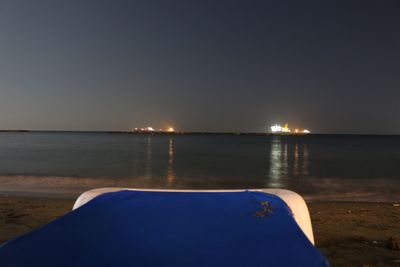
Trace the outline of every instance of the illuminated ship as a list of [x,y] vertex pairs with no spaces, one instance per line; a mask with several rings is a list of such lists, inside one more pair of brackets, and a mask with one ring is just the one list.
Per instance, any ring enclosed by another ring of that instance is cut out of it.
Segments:
[[152,127],[146,127],[144,128],[135,128],[132,130],[133,132],[142,133],[151,133],[155,132],[155,129]]
[[146,127],[144,128],[134,128],[133,127],[132,132],[137,133],[175,133],[175,129],[172,127],[170,127],[164,130],[164,129],[155,130],[153,127]]
[[305,129],[302,130],[296,129],[292,132],[287,123],[282,127],[280,124],[276,124],[270,127],[271,131],[271,133],[276,134],[309,134],[310,132],[309,130]]

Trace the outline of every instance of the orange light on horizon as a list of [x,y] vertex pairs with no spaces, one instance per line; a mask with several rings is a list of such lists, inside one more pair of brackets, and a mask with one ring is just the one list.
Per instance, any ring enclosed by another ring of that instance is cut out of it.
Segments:
[[169,127],[167,131],[168,132],[175,132],[174,128],[173,127]]

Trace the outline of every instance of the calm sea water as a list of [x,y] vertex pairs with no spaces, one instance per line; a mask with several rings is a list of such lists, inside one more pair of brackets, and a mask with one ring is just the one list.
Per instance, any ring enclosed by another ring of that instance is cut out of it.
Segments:
[[171,136],[94,133],[58,133],[32,132],[30,133],[0,133],[0,191],[7,194],[21,192],[76,195],[90,188],[113,186],[130,187],[204,189],[251,188],[274,187],[294,190],[311,199],[349,199],[387,201],[400,201],[400,136],[346,136],[342,135],[276,136],[190,135]]

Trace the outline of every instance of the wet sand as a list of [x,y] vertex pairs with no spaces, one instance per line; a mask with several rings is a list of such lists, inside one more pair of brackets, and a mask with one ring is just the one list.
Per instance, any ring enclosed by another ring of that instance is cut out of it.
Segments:
[[[387,239],[392,236],[400,240],[400,206],[395,206],[391,203],[384,204],[349,202],[317,202],[309,204],[317,248],[327,257],[332,266],[400,266],[400,251],[387,248]],[[0,196],[0,243],[4,242],[45,224],[50,221],[55,219],[71,210],[74,200],[69,198]]]

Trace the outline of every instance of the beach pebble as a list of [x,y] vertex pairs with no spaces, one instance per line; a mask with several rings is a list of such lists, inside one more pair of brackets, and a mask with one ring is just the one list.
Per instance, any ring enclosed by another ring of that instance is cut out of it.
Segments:
[[391,250],[400,250],[400,240],[393,237],[389,237],[387,241],[387,248]]

